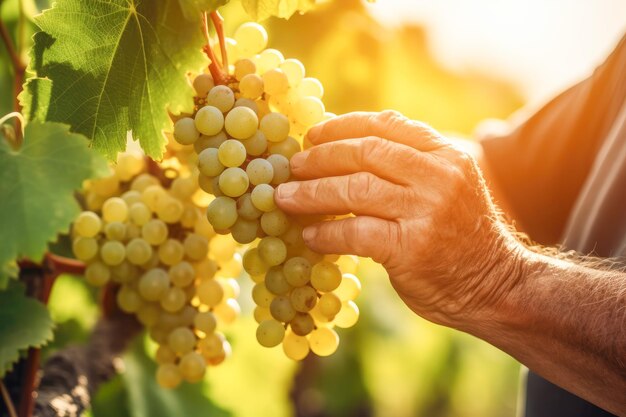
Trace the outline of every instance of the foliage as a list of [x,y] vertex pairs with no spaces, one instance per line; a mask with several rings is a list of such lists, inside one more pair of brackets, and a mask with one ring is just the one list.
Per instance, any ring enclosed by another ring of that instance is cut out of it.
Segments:
[[4,377],[5,373],[11,368],[12,364],[18,360],[20,352],[30,347],[40,347],[53,338],[53,324],[48,311],[44,305],[30,297],[24,296],[24,287],[19,284],[12,284],[6,291],[0,291],[0,341],[0,378]]
[[298,12],[303,13],[308,11],[313,8],[315,4],[315,0],[242,0],[242,4],[247,13],[255,20],[264,20],[270,17],[275,16],[280,18],[289,19],[294,13]]
[[[104,172],[106,166],[102,157],[88,149],[87,142],[82,135],[69,133],[67,126],[56,123],[31,122],[25,127],[24,144],[19,150],[12,150],[6,140],[0,140],[0,223],[2,234],[0,242],[0,265],[4,268],[6,264],[23,256],[37,261],[43,256],[49,242],[56,239],[58,233],[67,232],[70,224],[79,211],[79,206],[74,197],[74,191],[79,188],[84,180]],[[5,275],[0,270],[0,279]]]

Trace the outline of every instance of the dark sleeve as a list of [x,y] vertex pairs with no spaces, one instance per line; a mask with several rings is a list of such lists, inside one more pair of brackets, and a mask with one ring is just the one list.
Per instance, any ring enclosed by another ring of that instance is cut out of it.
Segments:
[[592,76],[569,89],[554,99],[517,127],[509,135],[481,141],[492,180],[505,197],[513,212],[514,218],[532,239],[543,244],[550,245],[559,243],[566,221],[593,163],[597,151],[610,129],[626,97],[626,36],[604,64],[596,69]]

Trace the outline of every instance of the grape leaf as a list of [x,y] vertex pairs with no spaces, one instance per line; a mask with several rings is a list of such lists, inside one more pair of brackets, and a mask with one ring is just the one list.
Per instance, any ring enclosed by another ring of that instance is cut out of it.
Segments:
[[[198,22],[190,22],[184,19],[180,0],[114,0],[110,1],[60,0],[35,20],[43,31],[35,34],[35,44],[31,51],[31,68],[39,78],[49,78],[52,82],[50,105],[45,107],[45,120],[68,123],[73,131],[83,134],[93,141],[94,147],[113,160],[119,151],[125,149],[127,133],[129,129],[150,157],[161,158],[165,142],[163,130],[172,128],[167,111],[190,112],[193,108],[193,91],[186,77],[186,70],[198,70],[206,60],[202,54],[203,35]],[[42,80],[35,80],[22,97],[23,102],[34,102],[37,98],[37,85]],[[41,110],[31,111],[37,106],[31,106],[30,115],[40,116]],[[209,0],[193,1],[187,4],[210,4]],[[40,99],[38,105],[43,106],[46,100]]]
[[186,19],[193,21],[197,19],[201,12],[211,12],[217,10],[217,8],[229,2],[229,0],[179,0],[181,8]]
[[25,296],[22,284],[14,284],[4,291],[0,291],[0,341],[0,378],[3,378],[5,374],[19,358],[20,351],[32,347],[41,347],[53,338],[53,323],[48,310],[43,304],[32,298]]
[[54,240],[59,232],[67,231],[71,222],[79,212],[79,207],[73,195],[74,191],[80,188],[83,180],[88,178],[106,174],[106,161],[97,153],[88,149],[88,142],[82,135],[69,133],[68,126],[56,123],[31,122],[26,126],[23,145],[19,150],[13,150],[4,139],[0,141],[0,221],[2,236],[0,240],[0,280],[6,282],[7,271],[16,258],[25,257],[35,260],[40,259],[46,250],[48,242]]
[[273,16],[286,19],[290,18],[295,12],[305,13],[315,6],[315,0],[241,0],[245,10],[251,17],[253,19],[258,21],[266,19]]

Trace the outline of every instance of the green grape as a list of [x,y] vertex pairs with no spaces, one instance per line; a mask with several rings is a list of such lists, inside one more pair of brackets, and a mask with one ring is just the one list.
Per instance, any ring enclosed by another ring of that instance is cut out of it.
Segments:
[[284,268],[284,273],[288,283],[292,286],[297,287],[303,287],[309,282],[311,274],[311,266],[310,262],[306,259],[302,257],[293,257],[286,261]]
[[155,342],[159,344],[166,344],[167,342],[167,337],[169,333],[169,329],[165,329],[157,325],[149,329],[149,335],[151,339]]
[[217,176],[211,179],[211,186],[212,194],[216,197],[224,196],[224,194],[221,190],[219,186],[219,176]]
[[311,287],[309,286],[295,287],[291,292],[290,297],[291,302],[295,310],[299,312],[307,312],[313,309],[318,301],[317,292]]
[[177,142],[183,145],[189,145],[194,143],[198,139],[200,134],[198,131],[194,120],[188,117],[183,117],[177,121],[174,125],[174,137]]
[[128,207],[125,201],[118,197],[112,197],[105,201],[102,207],[102,215],[103,219],[107,222],[123,222],[127,219],[128,213]]
[[232,199],[228,197],[216,197],[209,205],[207,211],[207,216],[208,220],[213,227],[218,230],[225,230],[233,226],[236,221],[238,216],[236,202]]
[[136,202],[130,205],[129,211],[129,215],[130,221],[132,221],[135,225],[140,226],[144,225],[152,218],[152,214],[150,210],[144,203],[140,202]]
[[99,261],[96,261],[87,265],[84,275],[86,282],[93,286],[100,287],[106,284],[109,280],[111,276],[111,272],[107,265]]
[[335,352],[339,344],[339,337],[333,329],[325,327],[319,327],[311,332],[309,336],[309,342],[311,351],[312,351],[319,356],[329,356]]
[[320,312],[322,314],[330,320],[332,320],[342,308],[342,303],[340,299],[335,294],[331,293],[324,293],[319,299],[317,304]]
[[285,335],[285,329],[282,323],[278,321],[274,320],[265,320],[260,323],[257,329],[256,334],[257,340],[259,344],[265,347],[272,347],[276,346],[281,343]]
[[[141,202],[141,194],[139,191],[133,190],[132,189],[125,192],[121,195],[121,197],[126,203],[130,210],[130,208],[133,204]],[[130,215],[130,211],[129,212],[129,217]]]
[[184,306],[187,300],[185,292],[181,288],[175,287],[170,287],[164,294],[160,300],[160,304],[162,308],[166,311],[173,313],[180,311]]
[[274,173],[273,172],[273,166],[269,162],[262,158],[256,158],[249,162],[246,168],[246,172],[249,178],[250,183],[254,185],[263,184],[268,184],[272,181]]
[[249,181],[248,176],[243,169],[236,167],[226,168],[219,177],[219,188],[224,194],[230,197],[238,197],[246,193],[249,187]]
[[211,136],[218,134],[224,128],[224,116],[221,110],[211,105],[207,105],[199,109],[196,114],[194,120],[196,130],[204,135]]
[[264,89],[263,80],[259,75],[255,74],[248,74],[243,77],[240,81],[239,88],[241,96],[248,99],[255,100],[260,97],[263,93]]
[[195,329],[207,334],[213,333],[215,331],[217,323],[215,316],[212,312],[200,312],[195,315],[194,320],[194,325]]
[[226,278],[228,279],[222,281],[222,283],[225,293],[225,297],[230,298],[236,298],[239,296],[240,292],[240,287],[236,279],[234,278]]
[[299,60],[295,59],[287,59],[280,64],[279,68],[284,72],[288,79],[289,86],[293,87],[297,86],[301,82],[305,75],[305,68],[303,64]]
[[256,66],[252,60],[245,58],[237,61],[235,64],[234,74],[237,80],[241,80],[245,75],[252,74],[256,73]]
[[274,189],[271,185],[265,184],[260,184],[255,186],[251,193],[251,200],[254,206],[258,209],[264,212],[269,212],[276,209],[276,205],[274,201]]
[[234,39],[237,43],[239,50],[243,56],[252,56],[260,52],[267,46],[268,38],[267,33],[263,27],[257,23],[248,22],[241,25],[235,32]]
[[264,213],[256,208],[252,202],[251,195],[250,193],[246,193],[239,197],[236,204],[237,206],[237,212],[240,217],[247,220],[255,220],[259,218]]
[[211,225],[206,217],[201,215],[201,209],[194,207],[197,214],[196,218],[196,222],[193,227],[193,232],[206,237],[210,239],[214,237],[215,233]]
[[221,162],[218,155],[218,149],[212,148],[207,148],[200,152],[198,156],[198,168],[201,174],[208,177],[212,177],[220,175],[224,171],[225,167]]
[[285,335],[282,343],[284,352],[287,357],[293,360],[299,361],[304,359],[308,354],[310,350],[309,345],[308,339],[305,337],[296,335],[293,331],[288,331]]
[[210,242],[210,253],[214,259],[222,264],[222,266],[232,260],[235,254],[237,247],[237,243],[232,238],[232,237],[226,234],[227,235],[216,235]]
[[168,230],[167,226],[163,221],[156,219],[152,219],[142,226],[141,236],[144,240],[152,245],[158,245],[164,242],[167,238],[168,234]]
[[278,209],[272,211],[264,213],[261,217],[260,224],[262,229],[267,235],[272,236],[279,236],[287,232],[289,228],[289,220],[284,212]]
[[169,276],[165,270],[159,268],[155,268],[146,272],[139,280],[138,288],[140,296],[149,301],[159,301],[168,289],[169,285]]
[[268,290],[272,293],[276,295],[286,295],[292,288],[287,281],[285,276],[283,272],[283,268],[278,266],[272,266],[267,272],[265,278],[265,285]]
[[80,236],[73,240],[72,246],[72,250],[77,259],[84,261],[88,261],[92,259],[97,255],[98,251],[98,243],[95,238],[89,237],[84,237]]
[[153,185],[158,185],[159,183],[158,179],[151,175],[146,173],[142,173],[137,176],[131,183],[131,190],[140,192],[140,193],[144,191],[148,186]]
[[161,262],[166,265],[171,266],[178,263],[183,260],[184,254],[184,248],[182,244],[177,240],[172,239],[168,239],[160,245],[158,249],[158,255]]
[[[131,282],[138,276],[139,272],[137,266],[132,265],[129,261],[125,261],[120,264],[110,268],[111,274],[111,280],[118,283],[126,283]],[[128,254],[128,247],[127,252]]]
[[194,78],[193,82],[193,86],[197,96],[202,98],[206,97],[208,93],[214,86],[214,80],[210,74],[199,74]]
[[[223,114],[227,112],[233,107],[235,99],[233,91],[228,87],[223,85],[219,85],[212,88],[209,92],[207,96],[206,101],[207,105],[213,106],[220,110]],[[214,133],[207,133],[210,134],[216,134],[219,130]]]
[[321,99],[323,95],[324,91],[322,84],[315,78],[308,77],[301,80],[297,87],[297,91],[299,95],[303,97],[310,96]]
[[255,58],[259,74],[263,74],[271,70],[276,68],[284,61],[284,57],[282,53],[278,50],[269,48],[261,52],[258,57]]
[[175,352],[180,355],[183,355],[191,351],[194,347],[196,343],[196,338],[193,332],[189,328],[185,327],[178,327],[169,334],[167,339],[169,347]]
[[274,171],[274,176],[272,180],[271,184],[276,185],[286,182],[289,178],[291,173],[290,172],[289,160],[284,156],[280,154],[272,154],[265,159],[272,164]]
[[197,179],[191,175],[186,177],[180,176],[175,178],[172,182],[170,187],[170,191],[173,196],[181,200],[186,200],[191,198],[197,189]]
[[218,148],[222,143],[228,139],[228,138],[224,132],[221,131],[215,135],[211,136],[202,135],[194,144],[194,149],[199,155],[203,150],[211,148]]
[[263,274],[267,271],[269,267],[261,257],[257,248],[253,248],[248,250],[247,250],[243,257],[242,261],[243,267],[246,272],[252,276],[257,276]]
[[100,256],[103,262],[109,266],[113,266],[118,265],[124,261],[126,255],[124,246],[121,242],[117,241],[107,241],[101,246],[100,251]]
[[259,128],[263,133],[268,141],[273,142],[280,142],[286,139],[289,133],[289,120],[284,114],[273,112],[264,116],[260,121]]
[[143,157],[140,153],[130,152],[125,152],[118,154],[117,163],[115,166],[115,175],[122,181],[128,181],[141,172],[144,168],[144,161]]
[[300,247],[304,245],[304,241],[302,237],[302,232],[304,228],[296,223],[291,223],[288,229],[281,237],[285,243],[289,246]]
[[283,322],[288,322],[292,320],[296,315],[296,311],[292,305],[289,297],[283,296],[277,296],[270,302],[270,311],[273,317],[277,320]]
[[256,238],[258,233],[259,226],[258,221],[254,220],[247,220],[240,217],[231,228],[230,232],[234,240],[241,244],[245,244],[253,242]]
[[226,116],[224,124],[226,132],[232,137],[239,139],[246,139],[252,136],[256,132],[258,125],[258,118],[255,112],[251,109],[247,107],[242,106],[233,108]]
[[208,279],[202,281],[196,289],[197,295],[201,303],[206,305],[210,307],[214,307],[220,303],[224,297],[224,291],[221,285],[217,280],[213,279]]
[[267,94],[272,95],[277,95],[285,93],[289,87],[289,83],[287,75],[282,70],[278,68],[274,68],[269,70],[263,74],[262,78],[264,83],[264,90]]
[[160,365],[168,363],[173,363],[176,361],[177,357],[176,353],[167,345],[159,345],[155,353],[155,358],[156,362]]
[[198,382],[202,380],[206,371],[206,362],[203,356],[196,352],[191,351],[185,354],[181,359],[179,365],[179,369],[182,376],[185,381],[192,383]]
[[269,291],[265,285],[266,284],[262,282],[255,284],[252,290],[252,298],[257,306],[262,307],[269,308],[271,303],[275,296]]
[[293,111],[295,120],[305,126],[312,126],[323,120],[325,109],[323,102],[318,98],[309,96],[301,99],[295,103]]
[[287,249],[285,244],[280,238],[274,237],[264,237],[259,243],[258,247],[259,253],[261,257],[269,266],[273,266],[278,265],[284,262],[286,258],[287,253]]
[[128,242],[126,246],[126,257],[129,262],[135,265],[142,265],[146,263],[151,259],[153,251],[151,245],[145,240],[140,238],[136,238]]
[[143,303],[139,293],[132,288],[126,285],[122,285],[118,292],[116,297],[117,303],[121,310],[127,313],[134,313],[139,310]]
[[342,280],[338,288],[333,292],[338,296],[341,301],[348,301],[353,300],[357,298],[361,291],[361,284],[358,278],[352,274],[344,273],[342,276]]
[[166,223],[171,224],[178,223],[183,215],[184,207],[180,200],[167,196],[164,198],[160,199],[157,203],[156,211],[158,218]]
[[188,262],[182,261],[170,267],[168,273],[170,280],[172,284],[178,287],[185,287],[189,285],[194,281],[196,274],[194,269],[192,265]]
[[335,264],[326,261],[322,261],[314,265],[311,270],[311,283],[318,291],[327,292],[335,290],[340,284],[342,279],[341,272]]
[[240,314],[241,310],[239,305],[236,300],[229,298],[215,306],[213,310],[215,314],[219,319],[223,323],[227,325],[232,324]]
[[96,236],[100,231],[102,227],[102,222],[99,216],[95,213],[91,211],[84,211],[78,216],[74,222],[73,227],[74,230],[78,236],[90,238]]
[[157,209],[159,201],[164,198],[168,197],[166,191],[159,185],[150,185],[143,190],[141,198],[144,203],[151,211],[155,212]]
[[[180,223],[184,228],[191,229],[195,228],[196,225],[200,219],[203,219],[210,228],[210,225],[206,219],[202,216],[198,208],[192,204],[188,203],[184,205],[183,212],[181,216]],[[211,230],[208,235],[210,236],[213,235],[213,230]]]
[[289,323],[291,329],[293,333],[299,336],[306,336],[314,330],[315,326],[313,319],[310,314],[306,313],[298,312]]
[[259,130],[257,130],[254,135],[247,139],[241,141],[249,155],[256,156],[262,155],[266,151],[268,144],[267,140],[264,134]]
[[272,318],[271,312],[270,312],[269,308],[265,307],[256,306],[254,309],[253,315],[256,322],[259,323],[265,320],[271,320]]
[[203,236],[197,234],[191,233],[185,239],[183,243],[184,252],[187,257],[188,258],[194,261],[199,261],[207,257],[209,249],[209,243],[208,239]]
[[[237,99],[234,106],[235,108],[240,107],[244,107],[248,108],[254,112],[256,117],[256,113],[258,113],[259,109],[259,108],[256,102],[252,100],[245,98],[241,98]],[[248,138],[253,135],[251,135],[244,138],[244,140]],[[256,127],[255,125],[255,130],[252,134],[256,133]],[[257,126],[258,124],[258,115],[257,117]]]
[[208,333],[205,338],[198,342],[198,348],[204,357],[209,360],[219,357],[224,354],[225,338],[221,333],[217,332]]
[[131,240],[135,238],[141,237],[141,229],[140,227],[136,225],[131,223],[127,223],[126,225],[125,223],[125,240]]
[[107,177],[97,179],[91,181],[91,190],[98,196],[106,198],[115,195],[119,193],[119,185],[120,187],[119,179],[112,175]]
[[359,315],[359,310],[357,305],[352,301],[347,301],[342,304],[341,311],[335,316],[334,323],[338,326],[336,327],[347,328],[352,327],[358,321]]
[[246,157],[246,150],[244,145],[240,141],[232,139],[229,139],[221,144],[218,150],[218,157],[220,162],[226,167],[237,167],[241,165],[245,161]]
[[272,154],[278,154],[283,156],[289,159],[296,153],[301,151],[301,147],[299,142],[289,135],[285,140],[277,143],[270,143],[269,148],[269,152]]
[[160,307],[158,305],[150,303],[143,303],[139,309],[136,313],[138,321],[147,327],[151,327],[157,324],[159,320],[161,311]]
[[182,381],[182,375],[177,365],[171,363],[160,364],[157,370],[156,379],[158,384],[162,387],[168,389],[172,389],[177,387]]

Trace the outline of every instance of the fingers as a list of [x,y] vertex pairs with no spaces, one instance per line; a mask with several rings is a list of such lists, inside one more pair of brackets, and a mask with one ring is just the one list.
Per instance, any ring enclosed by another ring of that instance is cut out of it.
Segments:
[[398,246],[400,237],[397,223],[367,216],[359,216],[345,219],[317,223],[305,228],[303,234],[306,245],[312,250],[319,253],[348,254],[371,258],[380,263],[387,263],[391,254],[391,249]]
[[293,214],[344,214],[353,213],[359,215],[374,216],[387,219],[399,218],[403,213],[402,203],[404,191],[401,187],[377,177],[370,173],[361,172],[352,175],[333,177],[328,177],[306,181],[294,181],[279,185],[274,196],[277,204],[283,211]]
[[406,145],[418,150],[428,152],[449,144],[448,142],[433,129],[422,123],[408,119],[396,111],[385,111],[380,113],[357,112],[335,117],[317,125],[309,130],[307,137],[311,143],[318,144],[359,137],[375,136]]
[[308,150],[294,155],[291,160],[291,171],[297,178],[308,179],[346,175],[361,172],[369,172],[379,177],[398,184],[408,184],[418,164],[422,163],[423,154],[405,145],[374,137],[349,139],[317,145]]

